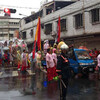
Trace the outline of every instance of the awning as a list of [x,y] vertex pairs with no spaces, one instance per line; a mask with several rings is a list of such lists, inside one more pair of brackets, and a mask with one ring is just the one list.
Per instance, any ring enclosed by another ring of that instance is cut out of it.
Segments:
[[49,3],[44,5],[47,7],[51,5],[55,3],[53,2]]

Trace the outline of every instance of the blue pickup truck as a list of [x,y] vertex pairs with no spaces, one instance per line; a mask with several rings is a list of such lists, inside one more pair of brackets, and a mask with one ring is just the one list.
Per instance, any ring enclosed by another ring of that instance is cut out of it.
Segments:
[[69,59],[71,70],[74,74],[81,73],[86,75],[87,73],[87,76],[89,72],[94,72],[96,65],[95,67],[95,62],[93,60],[90,56],[88,52],[89,51],[87,51],[83,49],[77,49],[73,48],[75,49],[71,50]]

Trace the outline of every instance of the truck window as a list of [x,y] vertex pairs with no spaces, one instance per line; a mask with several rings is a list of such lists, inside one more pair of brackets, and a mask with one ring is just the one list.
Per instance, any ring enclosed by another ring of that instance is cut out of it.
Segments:
[[91,58],[88,52],[86,51],[75,51],[76,55],[79,60],[90,59],[91,59]]
[[75,53],[74,55],[74,50],[72,49],[70,49],[68,53],[70,59],[76,60]]

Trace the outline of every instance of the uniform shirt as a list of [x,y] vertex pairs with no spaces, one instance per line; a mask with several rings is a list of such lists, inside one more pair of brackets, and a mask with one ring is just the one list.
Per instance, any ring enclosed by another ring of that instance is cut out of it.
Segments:
[[[51,68],[54,67],[54,62],[51,54],[47,53],[46,56],[46,60],[47,68]],[[49,66],[47,62],[47,60],[49,62]]]
[[[66,60],[68,60],[68,57],[64,54],[62,52],[60,56],[58,56],[58,60],[57,60],[57,70],[60,70],[61,72],[58,73],[58,75],[62,75],[62,79],[67,79],[70,78],[70,65],[69,65],[69,61],[67,63]],[[62,57],[62,56],[64,56]],[[65,57],[63,58],[63,57]]]
[[97,61],[99,68],[100,66],[100,53],[97,57]]

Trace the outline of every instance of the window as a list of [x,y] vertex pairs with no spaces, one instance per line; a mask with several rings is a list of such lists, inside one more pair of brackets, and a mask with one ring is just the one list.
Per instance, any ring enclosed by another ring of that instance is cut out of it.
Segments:
[[9,35],[7,34],[0,34],[0,37],[7,37]]
[[90,59],[91,59],[91,58],[87,51],[75,51],[76,54],[79,60],[81,60],[88,59],[86,60]]
[[47,15],[53,12],[53,9],[51,8],[47,9],[46,10],[46,15]]
[[0,26],[8,26],[8,22],[6,21],[0,21]]
[[79,28],[83,27],[83,14],[79,14],[75,15],[75,28]]
[[3,29],[3,32],[9,32],[9,29],[5,29],[7,28]]
[[10,37],[13,37],[13,34],[10,34]]
[[22,39],[26,39],[26,32],[23,32],[22,35]]
[[9,31],[11,31],[20,30],[15,28],[10,28]]
[[64,31],[66,31],[66,19],[62,19],[61,22],[61,32]]
[[52,31],[52,23],[50,24],[46,24],[45,27],[45,34],[47,34],[47,35],[51,33]]
[[31,29],[30,34],[31,37],[33,37],[33,29]]
[[9,22],[9,25],[19,25],[19,23],[17,22]]
[[92,20],[91,18],[92,23],[100,22],[100,9],[98,8],[96,9],[92,9],[91,12],[91,16]]

